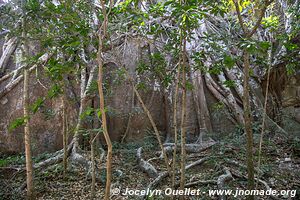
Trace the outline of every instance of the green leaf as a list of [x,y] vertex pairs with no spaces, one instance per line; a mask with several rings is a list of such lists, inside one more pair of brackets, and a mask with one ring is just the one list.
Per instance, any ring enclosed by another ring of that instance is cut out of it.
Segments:
[[191,91],[192,89],[193,91],[194,87],[192,83],[188,81],[186,83],[186,89]]
[[15,120],[10,123],[9,127],[9,131],[13,131],[14,130],[20,126],[21,126],[25,124],[25,120],[29,118],[23,117],[19,117],[21,118],[16,118]]
[[94,108],[90,107],[88,107],[87,109],[86,107],[86,111],[85,109],[82,114],[80,116],[81,119],[85,119],[85,118],[93,115],[95,111]]
[[232,57],[228,55],[224,55],[224,62],[225,66],[229,68],[230,69],[235,65],[235,61]]
[[231,87],[235,87],[236,84],[235,83],[233,80],[226,80],[223,82],[223,86],[224,85],[229,88]]
[[35,113],[39,110],[40,106],[41,108],[44,102],[44,98],[39,97],[33,104],[32,106],[31,104],[31,110],[34,114]]
[[98,108],[97,113],[98,118],[101,118],[102,117],[102,113],[100,109],[99,110]]
[[56,84],[52,86],[50,90],[49,90],[47,95],[50,99],[56,97],[61,93],[62,93],[62,90],[60,86]]

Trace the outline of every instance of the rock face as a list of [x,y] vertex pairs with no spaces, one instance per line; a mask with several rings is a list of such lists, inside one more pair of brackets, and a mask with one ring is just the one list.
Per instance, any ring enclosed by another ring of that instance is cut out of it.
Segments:
[[[30,121],[30,127],[32,135],[32,144],[33,152],[37,153],[44,152],[51,152],[62,147],[62,136],[61,129],[62,131],[61,116],[61,99],[54,99],[52,100],[47,100],[37,113],[32,115]],[[22,117],[23,113],[23,86],[21,81],[11,92],[1,99],[0,106],[0,152],[22,152],[24,147],[23,138],[24,134],[23,125],[13,130],[9,130],[9,127],[15,119]],[[30,79],[30,104],[33,104],[38,97],[42,97],[47,95],[47,90],[38,83],[35,78],[35,74],[32,73]],[[76,118],[76,110],[68,109],[69,121],[71,124]],[[44,83],[47,88],[48,84]],[[43,82],[46,80],[41,80],[39,81]]]
[[283,106],[286,107],[292,106],[295,107],[300,107],[300,71],[297,75],[290,77],[289,81],[284,91],[283,92]]

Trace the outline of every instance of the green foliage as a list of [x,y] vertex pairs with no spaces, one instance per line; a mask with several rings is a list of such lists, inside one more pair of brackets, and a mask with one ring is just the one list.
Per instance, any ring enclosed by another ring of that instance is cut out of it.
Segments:
[[136,88],[139,90],[146,90],[147,88],[145,83],[143,82],[139,82],[141,83],[136,84]]
[[62,93],[62,89],[60,85],[56,84],[54,84],[49,90],[47,96],[47,97],[51,99],[56,97],[60,94]]
[[9,156],[4,156],[0,158],[0,167],[5,167],[13,165],[23,165],[25,162],[25,156],[23,155],[13,155]]
[[225,54],[224,57],[224,63],[226,67],[230,69],[234,67],[232,66],[234,66],[236,61],[235,60],[232,56]]
[[93,119],[93,115],[95,114],[95,109],[91,107],[87,107],[82,113],[80,116],[81,119],[87,119],[89,121]]
[[230,88],[234,88],[236,85],[235,81],[231,80],[225,80],[222,84],[227,87]]
[[93,94],[97,92],[98,90],[98,84],[97,80],[93,80],[91,83],[90,87],[88,89],[87,94]]
[[40,11],[41,7],[40,6],[40,2],[37,0],[27,0],[25,5],[25,9],[31,12],[36,12]]
[[280,17],[276,16],[271,15],[271,16],[264,18],[263,17],[262,24],[264,28],[270,28],[272,32],[273,31],[276,30],[278,28],[280,21],[279,23],[279,18]]
[[20,126],[23,126],[25,124],[25,120],[28,118],[25,117],[21,117],[17,118],[10,123],[9,127],[9,131],[12,131]]
[[188,90],[190,90],[190,91],[194,89],[194,87],[192,83],[193,82],[187,81],[186,82],[185,88]]
[[137,67],[136,70],[136,71],[138,74],[142,74],[149,70],[150,70],[150,66],[149,66],[145,63],[144,62],[140,62]]
[[224,107],[225,105],[223,103],[219,102],[214,104],[213,103],[212,108],[213,110],[218,111],[225,108]]
[[40,108],[43,106],[45,99],[46,98],[39,97],[31,106],[31,111],[34,113],[36,113],[39,109]]

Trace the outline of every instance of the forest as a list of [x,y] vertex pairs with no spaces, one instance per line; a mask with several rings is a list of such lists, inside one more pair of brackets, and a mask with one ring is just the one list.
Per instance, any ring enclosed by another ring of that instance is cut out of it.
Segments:
[[0,0],[0,200],[21,199],[54,199],[152,200],[167,199],[191,200],[272,199],[278,200],[300,199],[300,0],[90,0]]

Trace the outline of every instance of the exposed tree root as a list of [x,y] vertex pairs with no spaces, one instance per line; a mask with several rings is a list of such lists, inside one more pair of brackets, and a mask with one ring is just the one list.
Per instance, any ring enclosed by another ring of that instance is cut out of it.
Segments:
[[239,83],[234,85],[236,86],[233,87],[236,92],[237,92],[239,99],[236,99],[239,104],[242,105],[241,99],[242,101],[243,97],[243,89],[241,79],[243,78],[243,74],[235,67],[233,69],[229,70],[224,70],[224,71],[226,75],[230,80]]
[[143,159],[141,153],[142,155],[142,147],[140,147],[137,151],[137,155],[138,165],[140,169],[144,172],[148,174],[149,177],[157,177],[158,175],[158,173],[154,166],[148,162]]
[[[211,147],[217,143],[214,141],[209,141],[207,142],[202,142],[202,144],[196,144],[198,143],[190,144],[186,144],[185,146],[187,154],[188,153],[198,153],[207,149]],[[175,148],[175,144],[173,143],[164,143],[163,145],[166,152],[166,153],[170,154],[174,149]],[[178,152],[180,149],[180,145],[178,148]]]
[[[231,107],[229,103],[226,98],[226,95],[214,81],[210,76],[211,75],[207,74],[205,76],[206,85],[209,90],[214,97],[219,101],[223,103],[229,109],[231,109]],[[234,117],[230,116],[229,119],[233,124],[237,124],[238,120]]]
[[[220,190],[224,190],[225,186],[225,182],[226,182],[233,179],[232,175],[228,168],[224,167],[225,174],[224,174],[220,176],[219,177],[217,181],[218,189]],[[226,196],[225,195],[221,195],[220,198],[221,200],[225,200],[226,198]]]
[[[147,189],[152,189],[158,186],[162,180],[168,176],[168,172],[161,172],[157,178],[148,185]],[[203,158],[191,163],[185,167],[185,170],[187,170],[198,165],[202,164],[208,160],[212,158],[210,157],[206,157],[204,158]],[[179,175],[180,173],[181,172],[177,172],[176,175]]]
[[[83,155],[79,153],[80,149],[75,145],[74,138],[71,143],[68,146],[68,157],[73,165],[79,165],[85,168],[87,174],[87,178],[91,178],[91,174],[92,162],[86,159]],[[60,151],[55,152],[52,157],[38,163],[33,166],[35,170],[39,171],[47,169],[49,167],[59,163],[63,161],[63,150],[58,150]],[[27,170],[23,167],[19,167],[21,168],[10,168],[10,170],[14,170],[15,172],[14,176],[18,173],[22,173],[26,171]],[[26,186],[26,182],[25,182],[19,187],[19,191],[25,190]],[[102,161],[105,154],[105,151],[103,150],[100,157],[100,163]],[[97,180],[101,180],[100,173],[96,173],[96,178]]]
[[197,181],[191,182],[186,184],[185,187],[188,188],[193,186],[204,185],[210,185],[208,184],[216,185],[217,183],[217,181],[215,180],[199,180]]
[[[221,86],[224,91],[226,91],[226,98],[232,110],[233,108],[234,112],[234,113],[237,120],[240,124],[244,124],[243,110],[242,107],[239,106],[236,100],[236,99],[230,89],[226,87],[223,87]],[[222,72],[220,75],[218,75],[220,81],[223,82],[227,81],[227,80]]]
[[78,153],[79,149],[74,146],[72,150],[72,152],[70,156],[71,163],[75,164],[73,165],[78,165],[78,164],[85,168],[87,172],[90,171],[90,167],[92,166],[92,162],[88,160],[80,153]]
[[147,188],[152,189],[158,186],[161,181],[168,176],[168,172],[161,172],[157,178],[149,184]]
[[[185,165],[185,170],[191,169],[193,167],[201,164],[209,160],[210,159],[212,158],[210,157],[205,157],[189,164],[186,166]],[[179,187],[180,184],[178,182],[176,185],[175,183],[175,188]],[[178,171],[177,174],[180,174]]]
[[[59,163],[63,160],[63,150],[58,150],[60,151],[55,152],[52,157],[40,162],[33,165],[33,168],[36,170],[41,170],[46,168],[52,165]],[[8,167],[0,168],[0,171],[4,170],[5,171],[10,171],[18,173],[22,173],[26,171],[25,167],[23,166],[19,166],[21,167]],[[70,155],[72,147],[73,147],[73,143],[70,143],[68,147],[68,155]]]
[[[267,184],[268,183],[260,179],[255,178],[255,180],[262,184],[262,186],[263,184],[266,189],[266,191],[270,190],[270,186]],[[271,195],[271,198],[276,200],[280,200],[281,199],[273,195]]]
[[[46,168],[51,165],[56,164],[60,162],[62,162],[64,154],[63,156],[63,150],[64,149],[60,150],[55,153],[54,153],[52,157],[38,163],[34,164],[33,168],[35,169]],[[74,142],[72,141],[68,146],[68,157],[71,153],[72,147],[73,149]]]
[[201,164],[209,160],[210,159],[212,158],[210,157],[205,157],[203,158],[198,160],[187,165],[185,168],[187,170],[193,167]]

